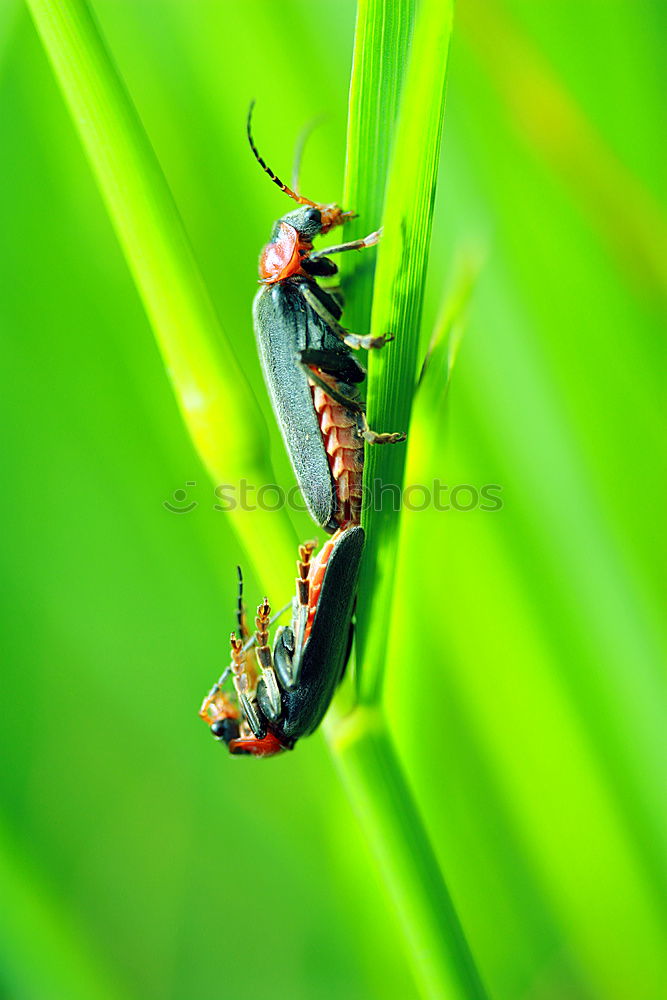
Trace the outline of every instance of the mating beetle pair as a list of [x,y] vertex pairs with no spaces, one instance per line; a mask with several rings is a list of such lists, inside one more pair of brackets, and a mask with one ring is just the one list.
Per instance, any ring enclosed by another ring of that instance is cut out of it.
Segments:
[[[293,747],[297,739],[313,732],[323,718],[343,674],[352,644],[355,595],[365,536],[360,526],[364,443],[393,443],[406,439],[403,433],[379,434],[369,429],[357,387],[367,375],[350,350],[382,347],[392,336],[362,336],[346,331],[339,323],[342,311],[338,292],[320,287],[315,278],[334,276],[338,270],[330,255],[375,245],[380,237],[379,230],[362,239],[313,251],[313,240],[353,217],[336,205],[315,203],[286,186],[268,167],[256,149],[251,132],[252,104],[247,121],[248,140],[256,160],[277,186],[301,206],[278,219],[260,258],[260,289],[253,304],[254,326],[263,374],[299,486],[313,520],[332,535],[318,555],[313,557],[314,542],[302,546],[291,627],[278,629],[272,652],[267,642],[271,608],[266,600],[258,607],[255,636],[248,636],[240,595],[238,617],[240,639],[232,634],[232,662],[201,705],[200,716],[210,725],[212,734],[235,754],[270,756]],[[234,697],[222,691],[229,677],[232,681]]]

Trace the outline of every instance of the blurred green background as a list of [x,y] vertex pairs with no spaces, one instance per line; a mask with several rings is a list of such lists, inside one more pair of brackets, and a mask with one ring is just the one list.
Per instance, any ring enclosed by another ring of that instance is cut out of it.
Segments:
[[[666,994],[660,947],[664,926],[661,584],[665,559],[661,473],[664,304],[667,293],[665,199],[664,6],[657,2],[460,0],[452,50],[442,161],[423,334],[427,338],[444,295],[468,259],[481,260],[465,334],[446,396],[431,379],[418,400],[410,439],[408,483],[500,484],[504,506],[498,513],[414,511],[404,517],[386,699],[392,726],[476,959],[496,1000],[654,1000]],[[205,997],[360,998],[415,995],[396,922],[320,734],[272,763],[229,759],[211,740],[195,712],[225,660],[241,552],[181,423],[153,338],[36,33],[21,4],[4,0],[0,9],[0,161],[2,389],[2,690],[0,996],[12,999]],[[261,384],[250,321],[258,251],[286,203],[250,159],[243,132],[248,99],[257,98],[256,140],[274,169],[289,176],[293,146],[305,121],[327,114],[306,150],[302,188],[315,199],[340,197],[355,5],[259,0],[94,0],[96,14],[169,179],[221,318],[269,421],[279,482],[292,482]],[[180,488],[197,507],[176,515],[163,506]],[[313,533],[305,516],[296,523],[303,538]],[[263,596],[249,574],[249,601]]]

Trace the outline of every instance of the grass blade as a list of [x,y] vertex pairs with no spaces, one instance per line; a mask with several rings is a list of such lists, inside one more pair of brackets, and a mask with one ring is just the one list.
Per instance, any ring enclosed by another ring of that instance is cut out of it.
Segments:
[[3,889],[3,905],[0,911],[0,978],[3,996],[51,998],[64,995],[73,1000],[118,1000],[127,994],[115,980],[114,973],[93,950],[80,923],[57,896],[49,892],[48,880],[27,861],[6,829],[0,824],[0,878]]
[[[361,2],[359,10],[348,138],[346,201],[367,218],[383,203],[384,182],[376,167],[387,162],[393,144],[385,211],[386,230],[376,279],[372,329],[397,332],[397,342],[386,351],[383,367],[373,358],[376,382],[370,389],[371,415],[379,429],[407,427],[416,380],[417,349],[443,113],[445,77],[452,15],[452,5],[428,0],[421,7],[404,82],[414,5],[394,3],[389,23],[385,4]],[[370,530],[360,590],[359,620],[363,628],[357,650],[360,705],[328,732],[346,788],[374,850],[403,927],[417,980],[425,997],[452,1000],[482,1000],[486,994],[424,826],[386,726],[380,703],[382,662],[386,651],[385,607],[389,606],[392,577],[387,561],[395,553],[397,519],[390,533],[380,537],[372,512],[366,512],[366,523]],[[371,477],[379,474],[378,456],[386,461],[390,480],[401,482],[406,450],[400,445],[366,455]],[[361,328],[370,298],[370,273],[357,271],[353,288],[355,310],[352,322]],[[403,47],[386,50],[387,31],[393,31]],[[403,95],[396,133],[392,136],[396,103],[401,91]]]
[[[346,228],[346,238],[351,240],[361,237],[378,226],[383,214],[392,138],[398,114],[407,58],[414,26],[416,0],[358,0],[354,53],[349,99],[346,169],[343,204],[360,214]],[[345,321],[349,328],[365,331],[369,327],[376,254],[346,254],[339,264],[345,280],[346,300]]]
[[[373,302],[372,333],[392,331],[397,339],[383,350],[372,353],[369,359],[368,419],[371,426],[379,430],[408,430],[416,382],[419,336],[444,109],[446,71],[453,12],[453,3],[425,0],[417,25],[395,141],[387,190],[384,237],[379,252]],[[375,703],[379,697],[387,652],[383,610],[391,605],[400,512],[377,511],[373,502],[364,516],[368,537],[360,588],[363,598],[358,617],[359,692],[363,703]],[[401,488],[406,460],[405,446],[368,448],[365,472],[365,487],[370,490],[376,482]]]
[[381,710],[364,706],[359,708],[337,727],[331,743],[336,756],[343,782],[363,828],[366,832],[393,901],[408,944],[408,952],[421,993],[430,1000],[485,1000],[486,994],[455,909],[441,873],[436,857],[397,755]]
[[[220,326],[167,183],[146,133],[102,38],[85,0],[26,0],[86,152],[158,342],[185,423],[198,452],[214,483],[238,484],[242,478],[257,484],[275,481],[266,456],[265,425],[231,345]],[[258,571],[265,561],[265,538],[272,537],[272,562],[285,579],[293,561],[292,537],[285,512],[243,511],[238,503],[230,517]]]

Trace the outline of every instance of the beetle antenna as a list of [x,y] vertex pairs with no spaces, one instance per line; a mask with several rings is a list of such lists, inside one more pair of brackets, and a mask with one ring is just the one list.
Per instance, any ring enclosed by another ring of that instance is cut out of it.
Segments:
[[249,635],[246,618],[245,607],[243,601],[243,574],[240,565],[237,565],[238,587],[237,608],[236,615],[238,630],[244,642],[246,641]]
[[315,129],[322,121],[325,116],[321,115],[310,121],[302,130],[297,140],[295,149],[294,162],[292,176],[292,187],[298,194],[299,186],[299,179],[301,164],[306,143]]
[[286,195],[299,204],[309,205],[313,207],[320,207],[319,203],[313,201],[298,194],[286,185],[271,169],[266,163],[259,153],[254,143],[251,128],[251,122],[255,101],[253,100],[250,105],[248,113],[247,124],[247,134],[250,147],[256,159],[264,171],[271,179]]

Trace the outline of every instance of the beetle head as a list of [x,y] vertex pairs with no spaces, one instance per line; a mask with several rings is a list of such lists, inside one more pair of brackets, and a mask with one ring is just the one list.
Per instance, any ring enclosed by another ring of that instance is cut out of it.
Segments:
[[228,745],[233,740],[239,737],[240,731],[239,712],[236,705],[229,695],[222,691],[219,681],[211,690],[205,698],[198,714],[207,724],[210,728],[211,733],[218,742],[223,742]]
[[299,235],[306,240],[311,241],[322,231],[322,213],[319,207],[312,205],[305,205],[292,211],[281,217],[280,222],[286,223],[296,230]]
[[305,207],[291,212],[280,219],[293,227],[300,235],[309,240],[322,233],[322,234],[354,217],[354,213],[345,212],[336,204],[325,204],[315,202],[296,192],[289,187],[273,172],[260,155],[254,143],[251,130],[251,124],[254,101],[250,105],[247,122],[247,134],[250,146],[254,156],[264,171],[279,188],[289,197],[298,204]]
[[212,734],[218,742],[223,742],[228,745],[233,740],[237,740],[240,734],[240,729],[238,719],[232,716],[222,716],[211,723],[210,728]]

